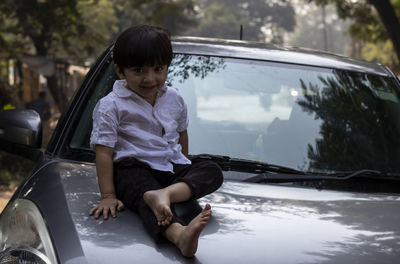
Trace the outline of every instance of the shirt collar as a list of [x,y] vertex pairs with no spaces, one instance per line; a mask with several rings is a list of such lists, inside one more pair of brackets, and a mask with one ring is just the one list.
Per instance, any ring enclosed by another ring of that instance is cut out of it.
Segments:
[[[122,98],[129,97],[136,94],[128,88],[127,87],[127,83],[125,79],[120,79],[122,80],[116,80],[113,86],[113,91],[117,96]],[[163,95],[167,90],[167,86],[165,82],[164,84],[157,94],[157,97],[159,97]]]
[[116,80],[113,86],[113,91],[117,96],[122,98],[131,96],[134,92],[127,88],[127,83],[125,79],[121,79],[123,80]]

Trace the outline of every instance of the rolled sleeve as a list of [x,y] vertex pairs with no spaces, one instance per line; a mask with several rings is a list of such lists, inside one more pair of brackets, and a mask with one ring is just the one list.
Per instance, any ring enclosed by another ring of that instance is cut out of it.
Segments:
[[117,121],[116,117],[110,109],[106,109],[100,102],[95,108],[93,112],[93,127],[90,140],[90,146],[93,150],[95,147],[95,145],[103,145],[112,148],[114,148],[118,138],[117,131]]

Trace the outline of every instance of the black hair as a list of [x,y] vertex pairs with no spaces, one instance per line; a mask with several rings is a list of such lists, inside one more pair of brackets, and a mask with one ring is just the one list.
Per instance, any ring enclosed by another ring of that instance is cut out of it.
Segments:
[[169,66],[172,60],[173,55],[169,32],[164,29],[159,27],[147,25],[137,25],[129,28],[122,32],[116,41],[113,50],[113,55],[114,63],[122,70],[127,67],[137,67],[161,65],[165,65]]

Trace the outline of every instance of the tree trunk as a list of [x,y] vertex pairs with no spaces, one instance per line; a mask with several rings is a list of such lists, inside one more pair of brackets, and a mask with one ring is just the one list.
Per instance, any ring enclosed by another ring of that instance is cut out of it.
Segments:
[[390,0],[367,0],[370,4],[374,6],[378,13],[382,22],[383,23],[388,35],[392,42],[399,62],[400,62],[400,23],[398,18],[396,15],[394,8],[390,2]]

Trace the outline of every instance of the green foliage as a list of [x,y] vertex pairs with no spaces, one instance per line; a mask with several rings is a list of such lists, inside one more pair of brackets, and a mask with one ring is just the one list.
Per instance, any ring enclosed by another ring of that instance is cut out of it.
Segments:
[[[80,36],[71,36],[72,39],[71,44],[66,47],[66,56],[73,54],[75,60],[79,63],[84,63],[89,57],[96,56],[102,52],[110,43],[113,37],[118,33],[117,31],[116,24],[118,20],[115,15],[113,2],[108,0],[84,0],[86,1],[79,0],[76,7],[79,13],[85,29],[84,35]],[[58,50],[57,55],[64,51]]]
[[388,40],[384,42],[372,43],[367,43],[363,46],[362,50],[362,54],[363,58],[369,61],[372,61],[381,63],[388,66],[394,71],[398,73],[400,73],[400,65],[399,61],[395,55],[394,56],[394,52],[393,45],[391,41]]
[[[20,105],[20,103],[18,100],[18,98],[16,90],[12,87],[10,87],[5,81],[1,81],[0,79],[0,111],[2,111],[7,105],[16,106]],[[9,106],[5,108],[9,108],[11,106]]]
[[90,56],[96,56],[114,39],[116,35],[129,26],[139,23],[146,23],[160,25],[167,28],[173,33],[177,33],[194,24],[194,7],[193,0],[62,0],[5,0],[0,6],[0,43],[2,47],[8,47],[4,53],[10,54],[12,48],[19,47],[19,51],[37,55],[54,57],[58,59],[67,59],[76,62],[82,62]]
[[199,36],[217,37],[219,38],[238,39],[239,37],[239,33],[240,25],[244,25],[248,23],[245,17],[238,17],[238,14],[233,13],[231,8],[227,7],[221,3],[217,2],[214,2],[204,8],[203,13],[205,14],[201,17],[199,25],[196,29],[189,30],[188,33]]
[[[386,30],[382,23],[380,18],[373,5],[369,4],[366,0],[359,1],[337,0],[307,0],[310,2],[314,2],[319,5],[335,4],[339,17],[343,19],[350,18],[353,20],[353,24],[350,27],[349,31],[352,36],[364,41],[369,41],[373,42],[382,41],[386,41],[388,38]],[[400,12],[399,6],[400,2],[399,0],[394,0],[393,3],[395,3],[393,6]]]
[[16,87],[13,87],[8,84],[8,77],[7,73],[8,61],[0,60],[0,112],[4,109],[12,107],[18,106],[22,103],[19,100],[19,96],[18,96]]
[[168,29],[173,34],[179,33],[186,29],[190,26],[194,26],[195,22],[193,18],[195,13],[194,8],[194,4],[192,0],[166,0],[162,1],[158,0],[151,1],[131,1],[134,2],[142,2],[142,5],[134,5],[133,7],[139,6],[142,16],[142,21],[140,22],[156,25],[162,26]]
[[172,34],[177,34],[185,30],[189,27],[195,25],[195,21],[194,0],[113,0],[109,0],[105,2],[111,3],[115,19],[115,23],[113,25],[113,39],[115,39],[116,35],[132,25],[143,23],[166,27]]
[[50,49],[55,45],[62,45],[64,48],[70,45],[71,36],[80,35],[85,34],[85,28],[80,18],[81,18],[77,8],[77,0],[54,0],[50,1],[44,0],[6,0],[0,7],[0,11],[8,20],[13,22],[6,28],[8,32],[17,35],[29,38],[35,48],[35,54],[44,56],[48,55]]
[[282,42],[282,30],[290,31],[294,30],[295,22],[294,10],[290,2],[286,1],[273,1],[255,0],[251,1],[237,0],[223,0],[217,1],[207,0],[203,0],[198,2],[200,7],[199,16],[199,26],[189,30],[185,33],[192,35],[207,37],[225,38],[232,39],[239,39],[240,26],[243,25],[244,30],[243,39],[250,40],[263,41],[267,39],[273,42]]
[[[400,44],[398,39],[393,38],[393,34],[398,36],[398,27],[386,25],[382,22],[383,18],[377,11],[378,6],[385,6],[387,12],[389,8],[396,13],[397,17],[392,19],[397,20],[396,24],[398,25],[400,14],[400,0],[384,0],[379,1],[365,0],[354,1],[344,0],[307,0],[310,2],[314,2],[320,5],[325,5],[329,3],[335,4],[337,9],[338,15],[342,18],[351,18],[353,22],[349,29],[350,35],[362,43],[366,43],[367,48],[363,48],[361,56],[366,59],[372,59],[386,64],[393,69],[399,69],[400,51]],[[381,46],[385,46],[385,51],[389,52],[391,57],[397,57],[396,59],[388,60],[384,57],[389,56],[383,52],[376,52],[372,57],[371,50],[375,50],[378,51]],[[390,40],[392,43],[392,49],[385,43]],[[376,47],[372,48],[373,44]]]

